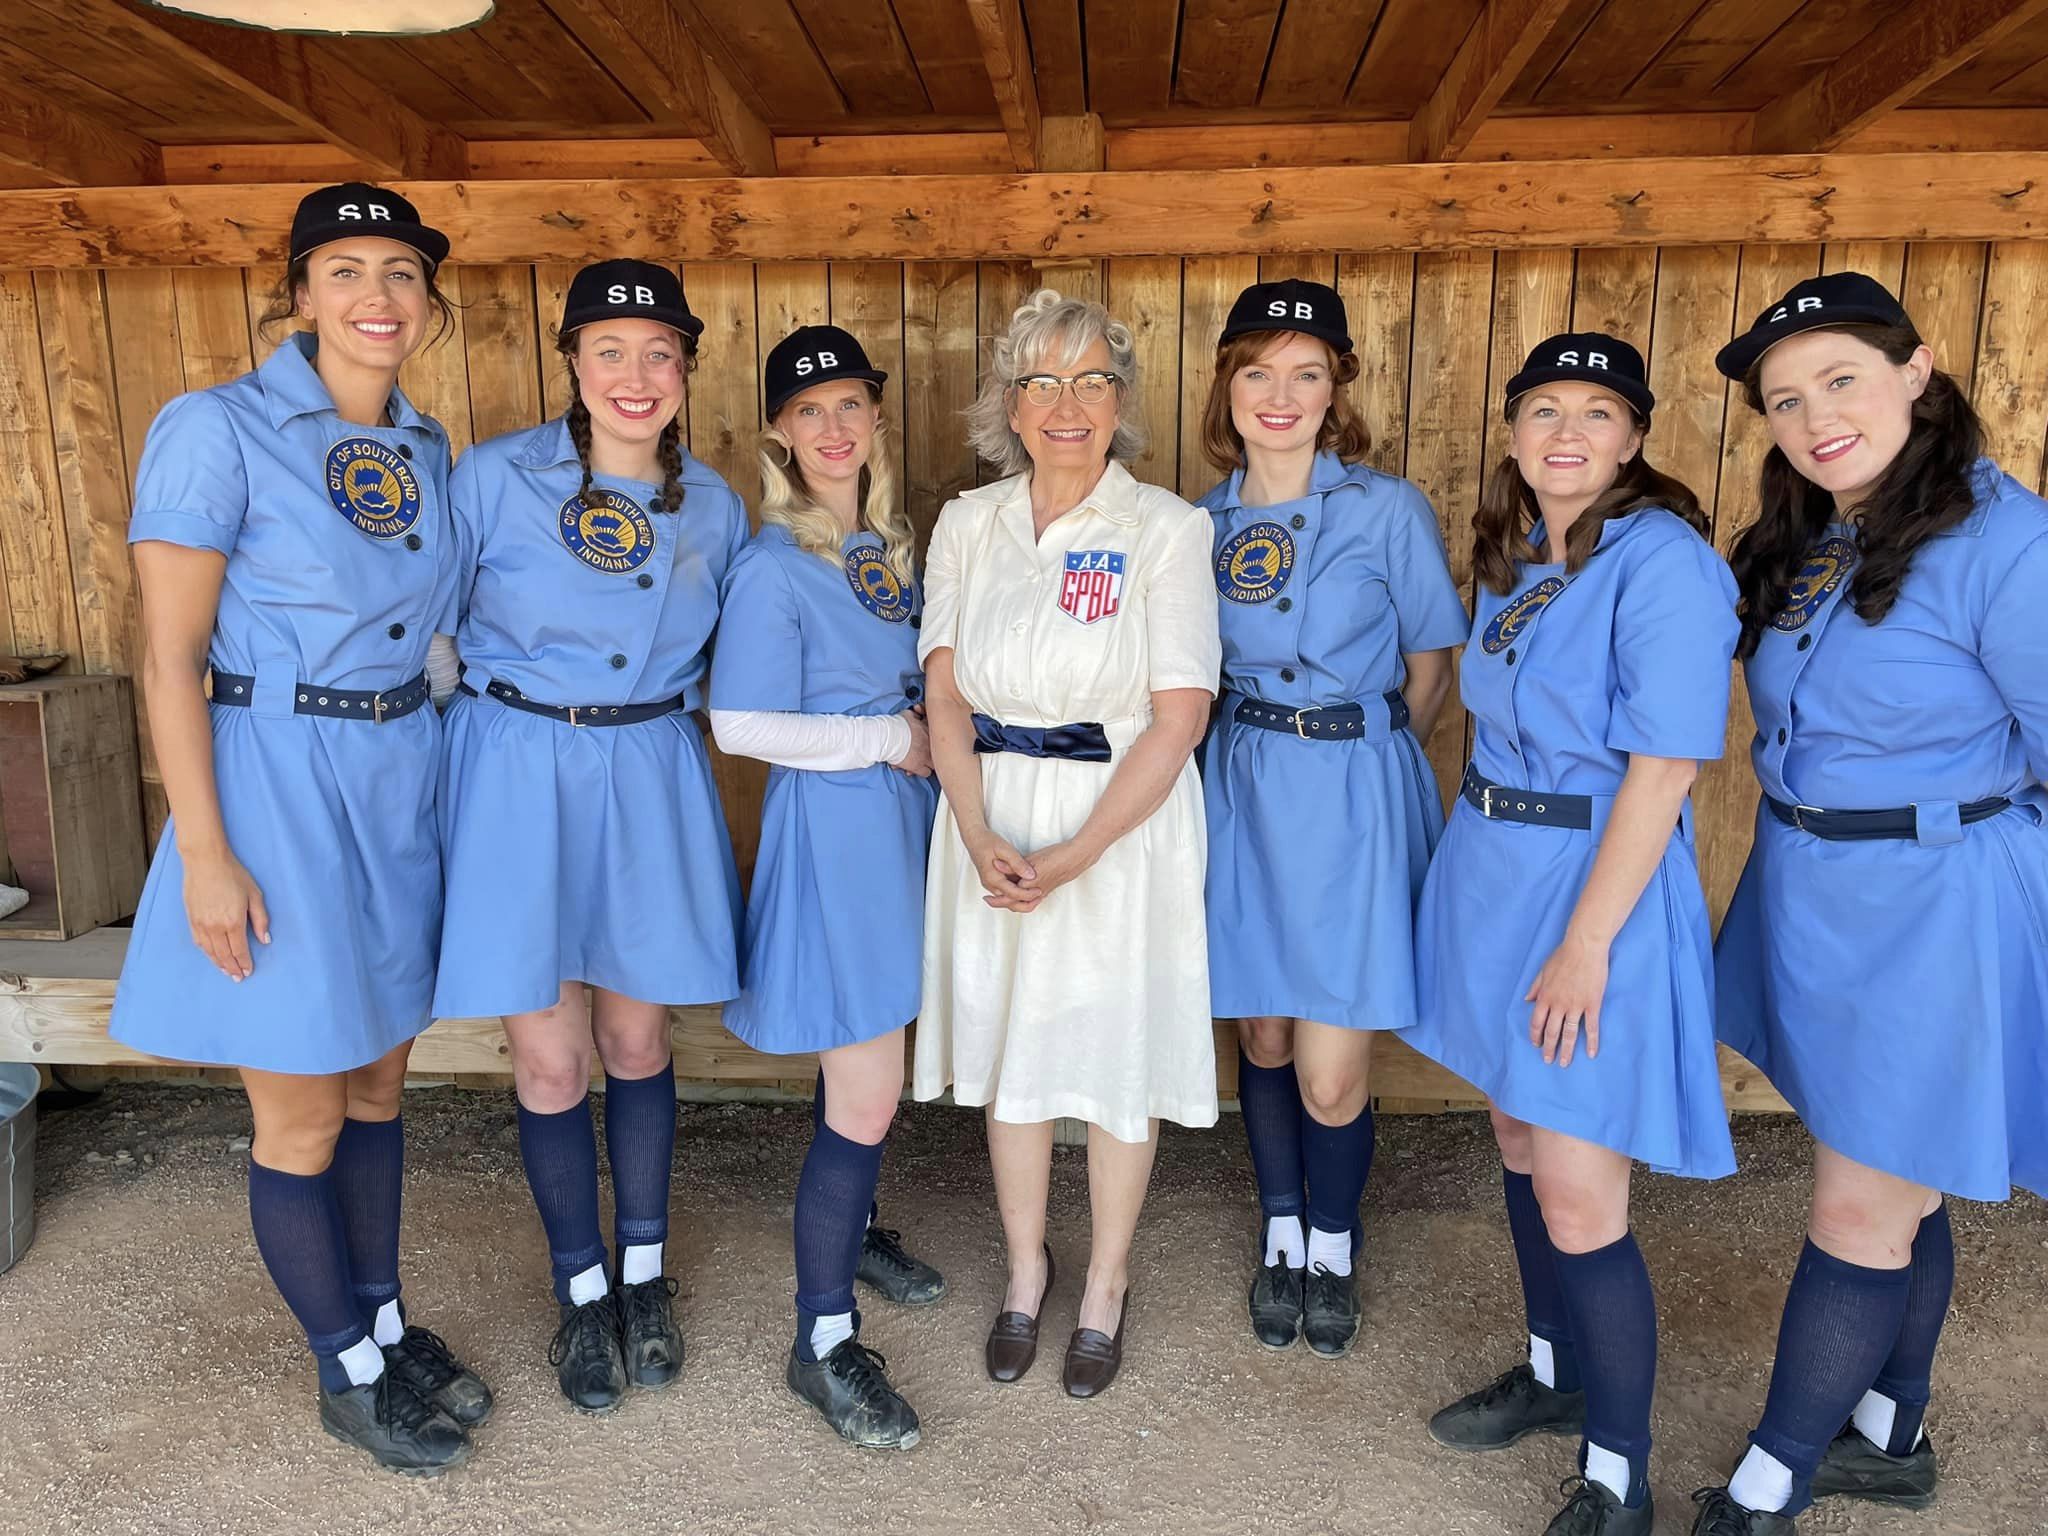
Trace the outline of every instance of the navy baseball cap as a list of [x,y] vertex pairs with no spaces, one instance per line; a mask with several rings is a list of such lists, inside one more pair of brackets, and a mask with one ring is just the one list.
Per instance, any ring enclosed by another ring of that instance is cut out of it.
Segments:
[[832,325],[810,325],[801,327],[776,344],[764,363],[765,416],[772,419],[791,398],[819,384],[848,379],[865,381],[879,390],[889,375],[873,367],[859,341],[848,331]]
[[1604,387],[1629,404],[1646,423],[1654,409],[1655,397],[1648,384],[1644,360],[1638,350],[1627,342],[1602,332],[1558,334],[1538,344],[1529,354],[1522,367],[1506,384],[1505,406],[1511,407],[1518,398],[1534,389],[1559,382],[1581,382]]
[[584,266],[571,281],[559,327],[563,335],[596,321],[621,318],[644,318],[669,326],[690,339],[700,335],[704,324],[689,311],[680,279],[673,268],[634,259],[613,259]]
[[1353,350],[1342,296],[1331,286],[1304,280],[1292,279],[1283,281],[1256,283],[1244,289],[1234,302],[1218,341],[1219,346],[1240,335],[1264,332],[1293,332],[1319,339],[1333,348],[1340,356]]
[[1844,272],[1804,279],[1756,317],[1750,329],[1721,348],[1715,359],[1716,368],[1727,378],[1740,382],[1770,348],[1789,337],[1812,330],[1859,324],[1912,328],[1912,321],[1896,296],[1879,281],[1860,273]]
[[395,240],[415,250],[435,269],[447,256],[450,244],[446,235],[423,224],[413,203],[396,192],[359,181],[319,188],[300,199],[291,226],[289,260],[296,261],[325,244],[345,238],[371,236]]

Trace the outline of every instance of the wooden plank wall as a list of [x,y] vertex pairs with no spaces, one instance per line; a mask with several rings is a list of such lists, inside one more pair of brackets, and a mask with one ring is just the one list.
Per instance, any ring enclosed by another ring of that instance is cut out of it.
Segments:
[[[699,264],[684,271],[691,305],[707,324],[688,409],[689,446],[752,499],[761,357],[789,327],[827,318],[856,332],[891,376],[890,399],[903,426],[891,443],[913,515],[927,529],[947,497],[977,478],[959,423],[985,339],[1039,283],[1101,298],[1138,333],[1149,447],[1137,473],[1195,496],[1216,478],[1198,450],[1198,422],[1219,326],[1234,294],[1255,277],[1305,276],[1335,282],[1345,294],[1366,368],[1360,390],[1376,438],[1373,463],[1416,480],[1438,508],[1460,578],[1470,581],[1470,514],[1486,467],[1504,451],[1495,394],[1533,341],[1564,327],[1612,329],[1644,346],[1662,400],[1649,451],[1712,506],[1723,547],[1751,514],[1763,425],[1713,374],[1712,351],[1786,285],[1818,271],[1857,268],[1899,286],[1946,368],[1969,383],[2000,462],[2025,484],[2041,486],[2048,439],[2048,248],[2023,244],[1835,245],[1118,260],[1034,269],[1024,262]],[[234,377],[267,351],[253,331],[271,276],[231,269],[0,272],[0,649],[69,652],[74,670],[134,672],[139,644],[133,580],[123,538],[134,469],[150,419],[171,395]],[[417,404],[445,422],[457,447],[534,421],[564,404],[565,380],[550,339],[570,270],[554,266],[467,266],[445,274],[461,315],[455,335],[410,364],[406,384]],[[1728,758],[1708,770],[1698,791],[1703,863],[1716,914],[1725,906],[1746,849],[1755,790],[1743,752],[1750,726],[1738,692]],[[721,762],[718,770],[741,863],[751,866],[762,778],[755,765]],[[1452,711],[1429,746],[1440,777],[1453,783],[1466,752],[1468,723]],[[144,728],[144,798],[152,837],[163,816]]]

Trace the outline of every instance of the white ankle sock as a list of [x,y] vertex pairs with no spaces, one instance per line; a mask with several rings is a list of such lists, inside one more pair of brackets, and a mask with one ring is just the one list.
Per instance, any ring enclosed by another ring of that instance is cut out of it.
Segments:
[[570,1301],[574,1305],[582,1305],[601,1298],[608,1293],[609,1285],[604,1264],[600,1262],[571,1277],[569,1284]]
[[1625,1503],[1629,1493],[1630,1470],[1627,1458],[1588,1441],[1586,1445],[1586,1477],[1591,1481],[1600,1483]]
[[1730,1481],[1729,1493],[1736,1503],[1754,1511],[1774,1513],[1782,1509],[1791,1500],[1793,1481],[1791,1469],[1759,1447],[1751,1445]]
[[384,1374],[385,1364],[382,1350],[373,1338],[367,1337],[339,1352],[338,1357],[352,1384],[358,1386],[374,1383]]
[[1529,1363],[1536,1380],[1545,1387],[1556,1389],[1556,1379],[1554,1352],[1551,1342],[1532,1334],[1529,1337]]
[[1267,1227],[1265,1265],[1269,1267],[1284,1261],[1289,1268],[1302,1268],[1305,1262],[1306,1244],[1301,1217],[1289,1215],[1270,1218]]
[[[1881,1451],[1889,1452],[1890,1439],[1895,1427],[1898,1405],[1893,1399],[1873,1389],[1866,1392],[1853,1412],[1852,1419],[1855,1427]],[[1916,1449],[1924,1437],[1924,1426],[1916,1432],[1911,1450]]]
[[1307,1250],[1307,1265],[1312,1268],[1319,1266],[1336,1275],[1348,1276],[1352,1270],[1351,1245],[1353,1240],[1349,1231],[1331,1233],[1312,1226],[1309,1231]]
[[814,1322],[810,1341],[814,1358],[821,1361],[840,1343],[854,1334],[853,1313],[820,1315]]
[[405,1326],[398,1302],[395,1298],[382,1304],[376,1314],[371,1337],[378,1346],[387,1347],[397,1344],[403,1337]]
[[622,1284],[630,1285],[641,1284],[661,1277],[664,1247],[662,1243],[628,1245],[623,1249],[620,1263]]

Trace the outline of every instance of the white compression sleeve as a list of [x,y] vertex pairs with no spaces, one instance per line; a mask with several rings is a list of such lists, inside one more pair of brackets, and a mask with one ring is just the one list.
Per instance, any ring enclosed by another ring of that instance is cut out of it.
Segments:
[[721,750],[731,755],[750,757],[786,767],[819,771],[842,771],[895,761],[906,755],[912,743],[909,724],[897,716],[857,716],[768,711],[710,710],[714,738]]
[[460,678],[461,664],[453,636],[437,632],[431,637],[425,665],[432,700],[437,706],[444,705],[455,689]]

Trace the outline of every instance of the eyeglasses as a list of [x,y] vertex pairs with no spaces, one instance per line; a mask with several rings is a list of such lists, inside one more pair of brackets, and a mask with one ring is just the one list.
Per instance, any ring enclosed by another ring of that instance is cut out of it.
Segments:
[[1042,407],[1055,406],[1069,387],[1076,401],[1086,406],[1101,403],[1122,383],[1118,374],[1102,371],[1088,371],[1072,376],[1062,376],[1044,373],[1028,375],[1014,381],[1014,385],[1031,404]]

